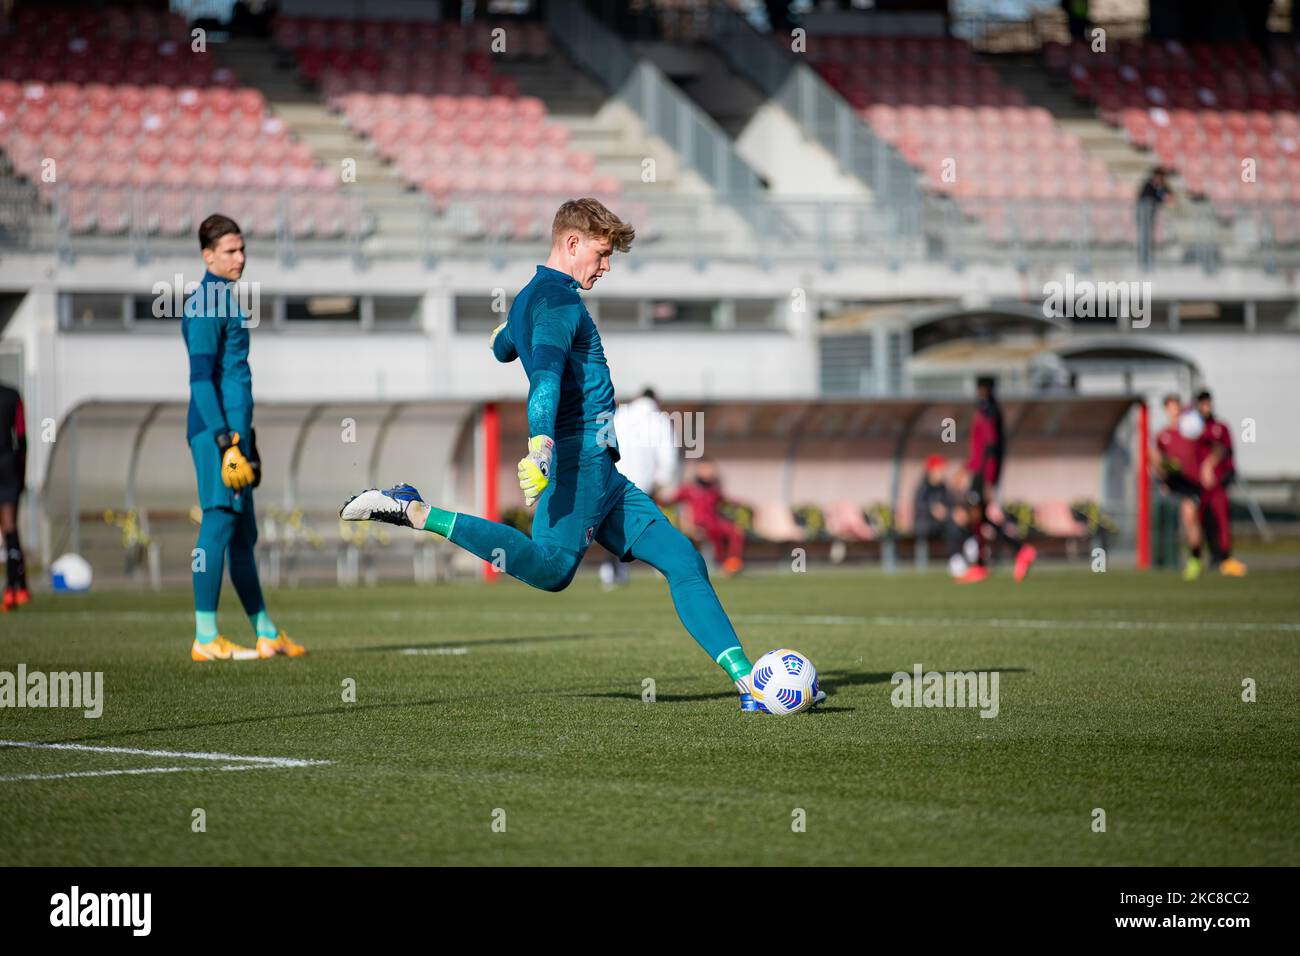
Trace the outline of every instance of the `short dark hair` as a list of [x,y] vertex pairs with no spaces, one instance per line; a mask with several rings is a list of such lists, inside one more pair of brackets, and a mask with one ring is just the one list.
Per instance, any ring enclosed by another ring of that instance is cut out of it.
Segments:
[[1181,407],[1181,398],[1175,393],[1167,393],[1163,398],[1161,404],[1166,405],[1171,402],[1178,403]]
[[234,220],[221,214],[212,214],[201,223],[198,230],[198,236],[201,250],[214,249],[218,240],[224,236],[230,234],[242,235],[242,231]]
[[652,387],[646,387],[643,391],[641,397],[657,401],[657,395]]
[[1211,393],[1207,390],[1203,389],[1198,392],[1195,399],[1197,403],[1204,401],[1211,401],[1212,399]]
[[981,388],[985,388],[991,392],[995,390],[995,378],[991,376],[979,376],[976,381],[976,385],[977,389]]

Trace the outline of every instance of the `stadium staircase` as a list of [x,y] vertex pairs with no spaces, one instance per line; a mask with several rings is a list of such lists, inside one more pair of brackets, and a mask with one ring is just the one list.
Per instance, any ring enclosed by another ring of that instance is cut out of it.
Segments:
[[[793,203],[780,218],[793,223],[792,234],[805,236],[826,227],[827,235],[849,240],[857,250],[891,263],[925,254],[919,227],[926,198],[921,194],[918,176],[893,146],[877,135],[833,87],[822,80],[800,57],[789,54],[768,34],[760,34],[730,5],[718,2],[687,9],[656,7],[654,25],[632,46],[637,54],[652,60],[680,89],[732,139],[739,143],[757,131],[747,150],[784,125],[784,156],[773,166],[770,157],[746,151],[749,161],[770,179],[770,194]],[[830,225],[840,215],[849,225]],[[799,176],[790,176],[792,166],[802,170]],[[802,207],[808,199],[821,206]]]
[[1021,91],[1030,105],[1045,108],[1051,113],[1058,127],[1077,138],[1086,152],[1103,160],[1116,181],[1130,187],[1134,196],[1157,159],[1151,152],[1133,149],[1120,131],[1100,120],[1094,109],[1077,101],[1066,82],[1059,76],[1044,69],[1041,59],[1037,54],[1003,54],[980,58],[995,70],[1005,85]]
[[710,46],[698,44],[689,47],[689,57],[671,55],[678,47],[643,43],[636,45],[636,50],[644,52],[698,105],[734,140],[738,140],[754,115],[769,99],[762,92],[732,70],[720,53]]
[[243,85],[259,90],[266,99],[269,111],[281,120],[294,136],[308,145],[323,167],[341,172],[344,160],[355,162],[355,183],[365,190],[365,205],[372,233],[366,240],[367,252],[416,252],[422,245],[423,227],[421,217],[411,201],[411,192],[391,165],[375,155],[365,139],[342,123],[323,103],[319,92],[301,79],[290,57],[286,57],[268,38],[241,37],[213,46],[217,60],[234,71]]
[[[653,240],[687,257],[701,259],[721,249],[753,255],[757,250],[756,237],[781,234],[786,225],[764,203],[763,184],[757,173],[740,157],[730,136],[668,79],[650,59],[638,55],[629,43],[575,0],[552,0],[547,6],[547,25],[551,38],[549,64],[551,82],[572,88],[573,77],[583,87],[594,87],[603,101],[597,111],[595,97],[589,100],[573,128],[581,135],[591,127],[613,123],[621,127],[624,147],[620,156],[609,156],[631,177],[624,182],[647,200],[655,226]],[[649,157],[655,160],[656,182],[642,183],[640,163]]]
[[[717,213],[721,204],[706,181],[687,167],[682,154],[650,131],[618,90],[605,88],[560,50],[541,24],[477,23],[468,28],[446,23],[398,34],[387,24],[334,19],[281,17],[270,42],[231,48],[241,67],[291,128],[330,169],[347,157],[368,157],[357,169],[376,227],[365,252],[432,254],[464,240],[490,242],[498,253],[533,254],[549,232],[551,214],[562,199],[595,194],[637,224],[640,243],[681,244],[684,256],[694,248],[716,248],[741,228],[738,217]],[[507,50],[490,50],[490,29],[506,30]],[[654,159],[655,177],[643,182],[643,163]]]
[[[519,88],[538,98],[545,104],[552,120],[567,128],[571,144],[594,157],[597,169],[618,179],[623,191],[643,190],[670,195],[699,192],[703,186],[684,177],[676,158],[661,146],[654,143],[640,122],[628,111],[609,104],[609,94],[553,46],[543,57],[526,60],[503,61],[497,68],[499,72],[514,79]],[[655,158],[656,175],[653,183],[642,182],[643,161],[648,158]]]

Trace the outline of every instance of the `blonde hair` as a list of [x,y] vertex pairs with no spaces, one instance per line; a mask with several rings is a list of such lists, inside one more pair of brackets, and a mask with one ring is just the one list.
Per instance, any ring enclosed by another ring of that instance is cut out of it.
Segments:
[[635,237],[634,226],[624,222],[597,199],[588,197],[566,201],[558,209],[553,220],[552,233],[553,242],[558,240],[564,233],[577,232],[592,239],[608,239],[617,251],[627,253]]

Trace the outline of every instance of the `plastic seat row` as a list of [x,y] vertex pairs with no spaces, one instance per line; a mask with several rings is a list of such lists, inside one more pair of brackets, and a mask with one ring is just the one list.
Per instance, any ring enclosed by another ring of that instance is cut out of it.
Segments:
[[260,91],[251,88],[217,89],[188,86],[177,88],[156,84],[108,84],[104,83],[76,84],[68,82],[43,83],[0,80],[0,108],[28,108],[41,111],[69,110],[82,114],[142,110],[158,113],[208,113],[217,114],[238,112],[263,113],[267,103]]
[[380,74],[348,74],[326,69],[318,81],[321,90],[329,100],[351,92],[433,95],[440,93],[449,95],[486,97],[499,96],[516,97],[519,93],[517,85],[512,77],[495,75],[488,77],[457,75],[453,77],[439,77],[428,74],[408,72],[387,72]]
[[284,234],[300,239],[331,239],[358,231],[364,225],[358,222],[360,207],[344,195],[322,196],[310,189],[297,192],[241,190],[216,195],[191,189],[162,189],[154,191],[104,188],[70,189],[57,206],[71,233],[116,236],[128,233],[180,236],[191,234],[213,208],[220,208],[238,222],[246,237],[265,238]]
[[425,117],[451,123],[460,119],[486,119],[503,122],[543,122],[547,117],[545,105],[534,96],[470,96],[376,93],[358,91],[340,95],[332,99],[331,104],[342,111],[351,121],[360,122],[373,118],[384,119],[416,119]]
[[[1264,69],[1268,66],[1260,49],[1249,43],[1236,41],[1211,43],[1203,42],[1183,43],[1177,40],[1122,40],[1108,43],[1104,59],[1117,67],[1125,65],[1161,70],[1201,71],[1203,76],[1226,70]],[[1075,65],[1089,67],[1097,64],[1099,57],[1086,42],[1063,43],[1049,40],[1043,44],[1044,62],[1052,69],[1064,71]],[[1285,71],[1294,71],[1300,64],[1300,45],[1279,38],[1270,44],[1269,52],[1272,65]]]
[[89,38],[160,40],[165,39],[184,39],[187,35],[186,20],[178,14],[141,8],[126,9],[118,8],[88,9],[66,8],[48,4],[39,4],[30,6],[20,6],[12,13],[13,33],[18,36],[55,37],[79,36]]
[[[807,38],[806,55],[809,61],[815,64],[843,62],[877,62],[893,64],[915,64],[937,66],[943,68],[956,64],[971,64],[975,62],[969,47],[962,40],[946,37],[886,37],[835,35],[812,35]],[[773,34],[774,42],[788,45],[789,39]]]
[[[470,50],[491,51],[495,40],[504,42],[503,55],[543,56],[549,51],[549,37],[542,23],[513,20],[481,21],[466,25],[453,22],[440,22],[302,17],[279,16],[273,23],[273,37],[279,46],[290,49],[306,46],[329,48],[356,48],[392,51],[410,48],[462,51]],[[505,32],[494,35],[497,29]]]
[[1011,107],[1003,108],[989,107],[971,108],[967,107],[913,106],[895,107],[883,104],[868,108],[865,118],[877,129],[904,128],[932,128],[939,126],[958,128],[981,128],[990,130],[1011,129],[1056,129],[1055,121],[1048,111],[1040,107]]

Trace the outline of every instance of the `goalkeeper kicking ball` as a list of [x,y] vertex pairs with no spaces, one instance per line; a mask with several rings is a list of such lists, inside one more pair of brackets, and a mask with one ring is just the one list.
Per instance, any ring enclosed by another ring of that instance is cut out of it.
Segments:
[[809,708],[817,696],[818,680],[815,668],[810,659],[795,650],[779,649],[764,654],[755,664],[751,675],[752,695],[771,714],[782,716],[798,713]]

